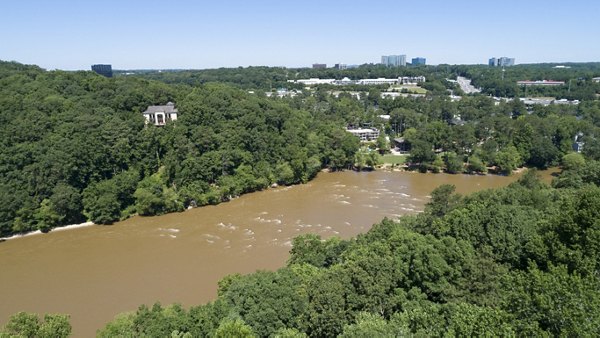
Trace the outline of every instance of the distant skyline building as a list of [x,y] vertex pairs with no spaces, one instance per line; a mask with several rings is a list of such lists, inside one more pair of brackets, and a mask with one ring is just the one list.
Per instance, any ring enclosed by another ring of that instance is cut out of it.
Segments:
[[327,68],[327,65],[326,64],[318,63],[314,63],[313,65],[312,63],[312,68],[315,69],[323,69]]
[[420,57],[415,57],[417,58],[412,58],[411,63],[413,65],[425,65],[426,63],[426,58]]
[[96,64],[91,66],[91,70],[99,74],[109,78],[113,76],[112,67],[110,64]]
[[406,66],[406,55],[385,55],[381,57],[381,64],[391,67]]
[[502,57],[496,58],[497,57],[493,57],[489,59],[488,64],[489,66],[498,67],[514,66],[515,62],[515,58]]
[[347,65],[342,63],[338,63],[334,65],[335,70],[336,69],[343,70],[347,69]]

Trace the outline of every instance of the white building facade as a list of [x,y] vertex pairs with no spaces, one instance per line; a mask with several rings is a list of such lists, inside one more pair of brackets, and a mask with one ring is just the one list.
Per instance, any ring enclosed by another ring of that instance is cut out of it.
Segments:
[[379,130],[378,130],[374,128],[363,128],[359,129],[346,129],[346,131],[352,134],[357,137],[363,142],[367,142],[376,140],[379,136]]
[[172,102],[168,102],[166,105],[156,106],[150,106],[142,113],[146,121],[144,122],[147,124],[152,124],[156,126],[165,126],[168,122],[177,120],[178,116],[178,111]]

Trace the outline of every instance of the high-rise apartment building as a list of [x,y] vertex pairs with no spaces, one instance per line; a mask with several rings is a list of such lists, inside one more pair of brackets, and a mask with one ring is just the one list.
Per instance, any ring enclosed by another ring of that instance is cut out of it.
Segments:
[[109,64],[97,64],[91,66],[92,71],[96,72],[97,73],[106,77],[112,77],[113,75],[112,70],[112,66]]
[[413,65],[425,65],[426,63],[426,59],[422,57],[415,57],[417,58],[412,58],[411,63]]
[[394,67],[401,66],[406,66],[406,55],[389,55],[385,56],[381,56],[381,64],[388,66],[396,66]]
[[514,66],[515,62],[514,58],[503,57],[499,57],[499,58],[494,57],[489,59],[488,64],[489,66],[500,67],[510,66]]
[[312,68],[315,69],[323,69],[327,68],[327,65],[326,64],[318,63],[314,63],[316,64],[312,64]]

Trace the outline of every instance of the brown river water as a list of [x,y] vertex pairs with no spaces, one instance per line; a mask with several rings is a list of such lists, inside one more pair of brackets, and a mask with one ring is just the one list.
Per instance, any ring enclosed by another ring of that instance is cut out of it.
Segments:
[[[347,172],[319,174],[317,178],[306,184],[267,190],[245,195],[230,202],[157,217],[135,217],[111,226],[93,226],[13,239],[0,243],[0,325],[4,324],[10,315],[19,311],[70,314],[74,337],[91,337],[118,313],[135,310],[141,304],[152,304],[157,301],[164,305],[176,302],[188,306],[204,303],[216,298],[217,282],[224,276],[234,273],[250,273],[258,269],[276,269],[283,266],[288,258],[292,239],[299,234],[315,233],[325,237],[337,236],[346,239],[365,232],[385,216],[393,218],[422,211],[431,191],[440,184],[455,184],[460,194],[506,185],[520,177],[451,175],[377,171],[368,173]],[[541,172],[548,181],[550,172]]]

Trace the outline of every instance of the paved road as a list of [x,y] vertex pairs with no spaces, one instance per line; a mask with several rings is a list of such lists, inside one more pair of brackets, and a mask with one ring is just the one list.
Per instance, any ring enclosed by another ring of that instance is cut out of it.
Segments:
[[457,77],[457,81],[461,88],[466,94],[477,93],[481,92],[481,90],[471,85],[471,80],[464,77]]

